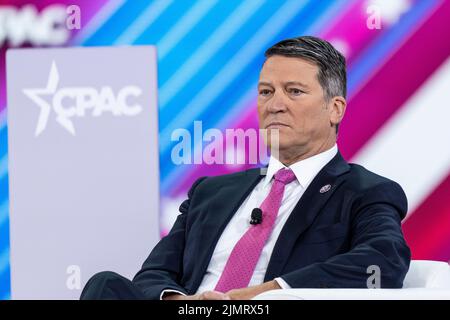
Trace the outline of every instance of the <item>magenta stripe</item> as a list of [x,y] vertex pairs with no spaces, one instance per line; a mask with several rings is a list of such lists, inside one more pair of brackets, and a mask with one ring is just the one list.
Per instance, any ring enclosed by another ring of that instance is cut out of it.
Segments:
[[335,29],[340,28],[340,27],[342,23],[345,23],[345,19],[352,18],[352,13],[353,15],[356,9],[357,11],[359,7],[360,9],[361,1],[351,1],[351,3],[350,4],[345,6],[343,12],[341,12],[339,16],[334,18],[333,20],[326,23],[322,28],[321,33],[320,31],[321,36],[326,36],[324,35],[331,34]]
[[0,112],[2,112],[6,107],[6,70],[5,66],[6,62],[6,56],[5,54],[6,50],[1,48],[0,53]]
[[368,16],[366,12],[367,2],[363,1],[356,1],[349,9],[349,10],[339,17],[334,26],[320,36],[336,45],[338,49],[341,41],[348,50],[341,50],[343,54],[345,54],[347,61],[347,65],[351,64],[357,53],[361,51],[365,47],[374,39],[384,32],[388,31],[388,26],[384,25],[382,29],[367,29],[366,22]]
[[413,259],[423,259],[447,261],[450,259],[450,204],[448,200],[450,184],[450,172],[438,186],[415,211],[402,226],[405,237],[412,251],[412,255]]
[[450,41],[436,40],[435,36],[438,31],[441,39],[446,39],[450,37],[450,30],[448,26],[448,19],[450,15],[450,2],[446,2],[432,14],[417,32],[413,33],[410,37],[370,79],[353,98],[349,101],[347,111],[340,130],[339,137],[341,151],[347,159],[351,158],[406,101],[427,79],[441,64],[450,54]]

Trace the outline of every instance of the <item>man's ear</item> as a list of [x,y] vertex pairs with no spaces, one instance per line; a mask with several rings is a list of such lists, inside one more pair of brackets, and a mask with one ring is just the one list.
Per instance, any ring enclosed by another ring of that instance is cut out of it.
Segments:
[[336,96],[331,99],[330,104],[330,123],[333,127],[339,124],[344,116],[346,108],[346,101],[344,97],[340,96]]

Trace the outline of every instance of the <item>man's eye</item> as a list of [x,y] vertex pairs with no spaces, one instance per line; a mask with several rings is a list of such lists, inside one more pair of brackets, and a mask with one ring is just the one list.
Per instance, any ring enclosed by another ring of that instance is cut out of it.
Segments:
[[259,91],[260,95],[261,95],[265,96],[270,94],[270,90],[266,89],[262,89]]
[[299,89],[295,88],[292,88],[288,90],[291,94],[295,95],[299,95],[303,93],[303,91]]

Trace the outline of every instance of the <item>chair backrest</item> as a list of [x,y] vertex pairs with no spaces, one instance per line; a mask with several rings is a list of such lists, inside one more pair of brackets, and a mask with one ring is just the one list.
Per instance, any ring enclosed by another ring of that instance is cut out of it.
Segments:
[[443,288],[450,289],[450,267],[448,263],[439,261],[419,260],[412,260],[410,266],[409,270],[404,280],[403,288]]

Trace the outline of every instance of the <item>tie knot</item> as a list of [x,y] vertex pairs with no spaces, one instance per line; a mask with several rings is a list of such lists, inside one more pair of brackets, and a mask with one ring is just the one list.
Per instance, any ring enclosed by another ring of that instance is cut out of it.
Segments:
[[274,179],[281,182],[286,185],[297,179],[296,178],[295,175],[293,171],[289,169],[281,169],[275,174]]

